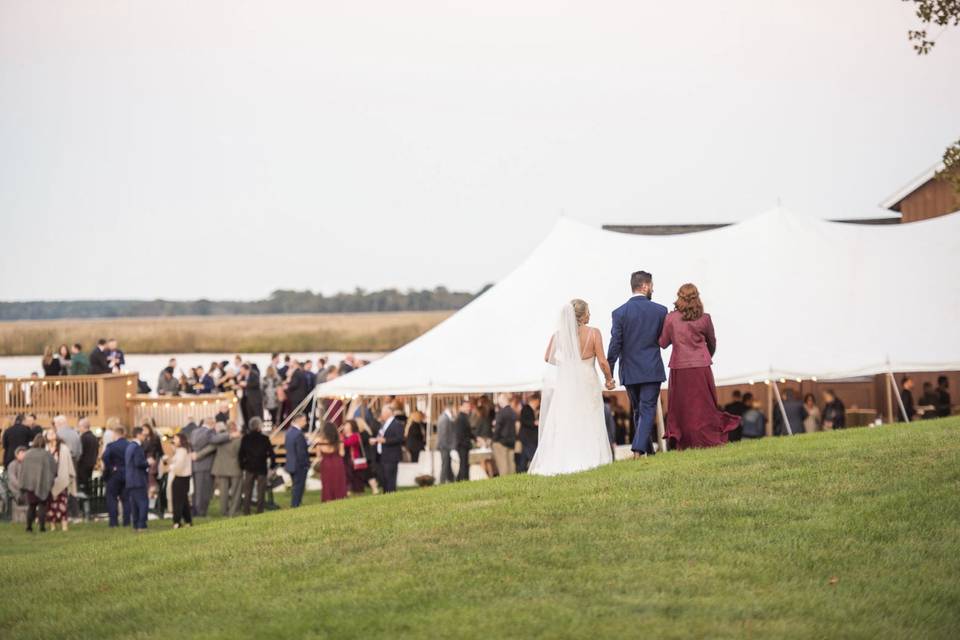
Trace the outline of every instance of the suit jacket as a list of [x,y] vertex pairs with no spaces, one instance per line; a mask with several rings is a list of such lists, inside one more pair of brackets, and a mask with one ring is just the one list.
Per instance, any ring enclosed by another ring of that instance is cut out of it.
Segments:
[[[791,431],[795,434],[800,434],[805,433],[804,423],[807,413],[802,402],[796,399],[783,399],[784,410],[789,420]],[[783,422],[783,417],[776,404],[774,407],[774,435],[786,435],[786,428]]]
[[666,307],[651,301],[642,295],[635,295],[622,306],[613,311],[611,337],[608,353],[608,359],[611,369],[620,361],[619,376],[622,385],[664,382],[666,378],[659,341],[667,311]]
[[461,412],[458,415],[454,424],[454,428],[456,439],[456,448],[460,450],[472,448],[473,435],[468,414]]
[[221,444],[217,444],[212,469],[212,475],[219,477],[238,477],[242,475],[241,469],[239,463],[239,451],[241,443],[241,438],[230,438],[228,434],[220,434],[227,436],[227,440]]
[[[383,464],[398,464],[402,459],[402,447],[404,439],[405,421],[395,416],[389,423],[383,435],[385,442],[378,448],[383,450],[378,451],[379,462]],[[382,423],[375,422],[377,433],[382,429]]]
[[248,414],[248,418],[256,417],[263,418],[263,396],[259,371],[255,369],[251,369],[247,377],[243,395],[243,401]]
[[104,374],[111,373],[112,370],[108,362],[106,353],[96,346],[91,352],[89,357],[90,365],[89,374]]
[[445,410],[439,418],[437,430],[437,448],[443,450],[451,450],[456,448],[457,442],[456,434],[454,428],[454,420]]
[[505,447],[509,448],[513,448],[516,442],[517,434],[516,424],[517,420],[517,414],[511,406],[500,407],[496,414],[493,435],[493,440]]
[[148,475],[147,477],[148,464],[142,446],[135,440],[130,442],[124,454],[125,472],[125,487],[128,489],[146,489],[148,485]]
[[103,465],[103,475],[105,482],[115,478],[122,482],[125,480],[125,456],[126,450],[131,442],[125,438],[120,438],[112,442],[106,446],[102,457]]
[[285,451],[286,455],[284,467],[288,472],[292,474],[298,471],[309,469],[310,463],[306,440],[302,431],[298,427],[290,426],[287,430],[285,437]]
[[[202,451],[209,444],[211,439],[215,435],[212,429],[205,426],[201,426],[194,430],[189,436],[192,450],[198,452]],[[210,473],[213,465],[213,457],[207,456],[193,462],[192,467],[194,474],[201,473]]]
[[710,315],[705,313],[697,320],[685,321],[680,312],[675,311],[667,314],[659,340],[660,347],[664,349],[672,344],[673,348],[669,364],[670,369],[681,369],[707,367],[712,365],[711,358],[716,349],[716,339],[715,332]]
[[99,439],[90,431],[86,431],[80,437],[82,448],[82,452],[79,460],[76,466],[78,474],[86,475],[92,472],[96,465],[96,462],[99,451]]
[[272,466],[275,462],[275,455],[272,443],[266,434],[251,431],[242,437],[238,454],[241,470],[264,476],[268,471],[268,465]]
[[521,424],[518,436],[524,448],[531,449],[537,447],[539,434],[536,422],[536,415],[533,409],[530,405],[523,405],[520,415],[520,422]]
[[16,423],[5,430],[2,437],[3,457],[3,465],[5,469],[9,467],[10,463],[15,459],[15,449],[21,446],[29,447],[34,435],[33,431],[21,423]]
[[291,410],[297,407],[304,399],[308,393],[305,376],[302,370],[296,369],[293,373],[287,387],[287,396],[290,402],[290,406]]

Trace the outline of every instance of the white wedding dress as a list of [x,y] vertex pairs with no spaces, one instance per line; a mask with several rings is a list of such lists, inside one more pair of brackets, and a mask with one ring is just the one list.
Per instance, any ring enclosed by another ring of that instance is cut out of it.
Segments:
[[578,472],[597,467],[612,462],[612,455],[605,422],[601,383],[596,368],[596,358],[582,359],[577,323],[572,306],[568,303],[561,311],[560,326],[554,337],[550,362],[554,365],[545,377],[542,397],[538,447],[529,468],[529,474],[548,476]]

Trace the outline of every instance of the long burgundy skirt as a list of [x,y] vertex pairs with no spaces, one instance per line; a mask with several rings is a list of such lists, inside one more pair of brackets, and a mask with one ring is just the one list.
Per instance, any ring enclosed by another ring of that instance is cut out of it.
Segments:
[[337,453],[321,453],[321,460],[320,477],[322,485],[322,502],[336,500],[345,498],[347,493],[346,474],[344,463],[342,457]]
[[728,433],[739,425],[740,418],[718,409],[715,382],[710,366],[684,369],[671,369],[669,379],[669,399],[665,438],[674,438],[679,449],[710,447],[728,443]]

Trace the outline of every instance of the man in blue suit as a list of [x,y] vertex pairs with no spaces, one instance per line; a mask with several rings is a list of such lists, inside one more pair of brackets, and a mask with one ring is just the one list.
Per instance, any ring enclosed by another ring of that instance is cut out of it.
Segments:
[[110,527],[118,527],[118,502],[122,501],[123,509],[123,527],[130,524],[131,511],[125,487],[125,453],[130,443],[126,438],[125,428],[121,426],[114,427],[115,440],[106,446],[102,455],[103,474]]
[[613,312],[611,338],[608,353],[608,359],[611,369],[620,360],[620,380],[626,389],[631,403],[635,428],[635,436],[631,447],[635,457],[654,453],[651,439],[660,387],[666,377],[658,341],[667,311],[666,307],[652,302],[653,283],[651,273],[638,271],[631,275],[632,298]]
[[285,436],[285,469],[292,476],[291,507],[295,508],[301,505],[310,464],[307,445],[303,430],[306,424],[306,417],[303,413],[299,413],[293,418]]
[[141,427],[134,427],[133,432],[133,438],[125,452],[125,472],[126,486],[133,524],[134,531],[141,534],[147,527],[147,519],[149,504],[147,491],[148,483],[148,477],[147,472],[149,465],[142,446],[146,438],[146,431]]

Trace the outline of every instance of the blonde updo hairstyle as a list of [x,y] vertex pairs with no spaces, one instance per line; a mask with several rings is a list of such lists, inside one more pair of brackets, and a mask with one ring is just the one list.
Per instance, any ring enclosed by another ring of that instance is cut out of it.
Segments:
[[586,324],[589,313],[589,307],[588,303],[581,299],[573,299],[571,302],[575,315],[578,326],[581,326]]

